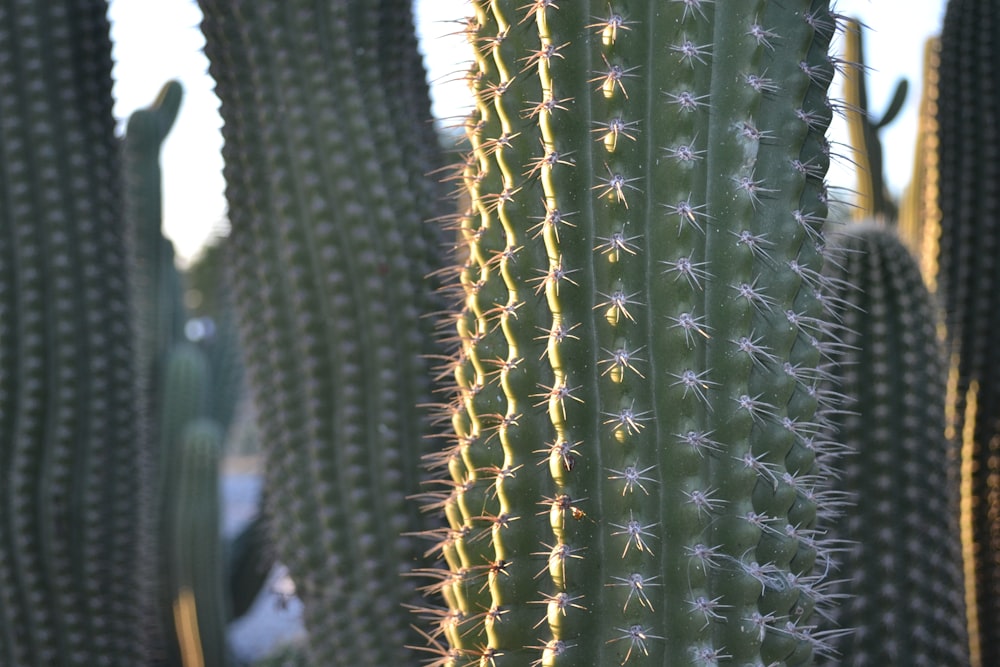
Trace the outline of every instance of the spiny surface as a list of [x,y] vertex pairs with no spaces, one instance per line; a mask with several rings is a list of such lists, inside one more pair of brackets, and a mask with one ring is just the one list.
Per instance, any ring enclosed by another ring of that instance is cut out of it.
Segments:
[[427,355],[435,353],[433,324],[423,314],[440,309],[426,279],[440,254],[426,219],[435,216],[433,188],[425,175],[436,166],[426,159],[434,147],[406,149],[428,135],[427,92],[413,38],[401,38],[400,25],[413,27],[409,0],[312,2],[204,2],[203,32],[224,120],[227,195],[232,226],[230,246],[242,341],[266,454],[266,494],[278,558],[289,567],[304,605],[311,659],[317,664],[377,665],[410,663],[414,658],[403,646],[417,642],[405,604],[418,601],[415,580],[401,576],[419,562],[420,544],[408,534],[431,524],[408,497],[420,491],[420,460],[428,427],[417,405],[431,400]]
[[820,226],[826,214],[826,90],[833,72],[825,53],[836,24],[824,2],[578,2],[476,1],[466,29],[476,54],[469,78],[477,103],[466,128],[471,150],[456,171],[468,209],[453,220],[466,246],[456,293],[454,392],[442,411],[455,427],[452,441],[430,462],[446,471],[442,491],[431,495],[451,524],[435,546],[447,564],[427,590],[445,597],[448,608],[428,610],[431,665],[806,664],[829,648],[811,620],[813,607],[827,603],[822,577],[828,556],[817,518],[835,509],[819,489],[828,469],[818,454],[830,446],[816,438],[829,398],[819,388],[825,335]]
[[1000,374],[1000,354],[995,341],[1000,320],[1000,266],[997,262],[1000,216],[1000,94],[997,37],[1000,33],[1000,7],[988,0],[953,0],[948,3],[942,28],[937,102],[940,233],[938,252],[938,292],[946,311],[946,320],[953,358],[957,361],[957,380],[953,403],[957,420],[955,429],[963,438],[963,457],[966,461],[962,492],[969,501],[963,514],[966,556],[972,573],[970,615],[974,664],[988,665],[1000,663],[1000,524],[996,519],[1000,510]]
[[124,234],[121,215],[119,147],[114,134],[110,44],[105,2],[80,0],[42,3],[8,0],[0,6],[0,212],[0,664],[25,666],[72,665],[134,665],[140,661],[142,636],[136,539],[144,528],[137,501],[142,480],[126,268]]
[[851,226],[831,240],[842,259],[826,268],[838,287],[830,294],[845,328],[835,358],[837,366],[830,390],[850,397],[834,426],[848,452],[834,488],[850,498],[843,515],[831,528],[830,535],[845,542],[832,592],[845,598],[831,616],[843,627],[855,629],[836,641],[838,665],[969,665],[960,541],[958,531],[958,454],[955,442],[945,436],[946,363],[937,331],[938,314],[915,261],[892,230],[867,224]]

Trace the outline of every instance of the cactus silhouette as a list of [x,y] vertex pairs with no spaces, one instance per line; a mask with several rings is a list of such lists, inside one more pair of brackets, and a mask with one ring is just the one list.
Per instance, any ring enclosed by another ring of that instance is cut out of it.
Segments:
[[827,637],[814,631],[813,608],[827,604],[822,577],[830,553],[816,526],[834,508],[819,490],[829,446],[816,438],[829,398],[817,386],[826,352],[820,227],[826,213],[826,90],[834,72],[826,51],[837,24],[825,3],[613,3],[608,6],[503,1],[475,2],[467,31],[477,57],[470,78],[477,104],[467,127],[471,150],[458,171],[471,207],[453,220],[468,247],[457,283],[453,398],[441,408],[455,429],[449,445],[430,461],[444,470],[443,491],[430,494],[449,519],[449,529],[433,533],[448,570],[432,570],[429,589],[444,596],[449,610],[428,609],[427,639],[434,664],[553,665],[638,664],[807,664],[828,651]]

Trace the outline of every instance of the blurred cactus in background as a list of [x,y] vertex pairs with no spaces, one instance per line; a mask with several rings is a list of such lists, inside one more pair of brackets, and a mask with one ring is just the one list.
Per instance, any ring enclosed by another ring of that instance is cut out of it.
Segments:
[[838,665],[967,665],[969,661],[958,516],[957,443],[946,437],[945,414],[947,368],[945,355],[938,337],[936,306],[923,282],[918,265],[890,226],[868,224],[847,226],[831,239],[840,259],[827,265],[827,274],[837,287],[831,294],[835,316],[845,325],[833,358],[836,370],[830,379],[830,392],[847,397],[843,411],[833,421],[830,437],[837,437],[849,451],[831,490],[844,494],[843,516],[830,528],[830,537],[843,541],[837,580],[829,592],[840,601],[831,611],[832,626],[856,630],[835,640]]
[[1000,373],[1000,352],[996,336],[1000,319],[1000,191],[1000,133],[1000,8],[990,0],[950,0],[944,17],[937,82],[937,167],[939,176],[936,188],[939,225],[934,225],[939,245],[928,249],[937,252],[937,294],[945,312],[949,349],[956,379],[951,397],[954,432],[962,441],[963,540],[966,551],[969,621],[974,665],[1000,665]]

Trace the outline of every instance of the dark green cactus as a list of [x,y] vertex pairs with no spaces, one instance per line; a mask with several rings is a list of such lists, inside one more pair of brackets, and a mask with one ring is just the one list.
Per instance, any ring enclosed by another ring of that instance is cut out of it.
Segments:
[[947,6],[942,33],[937,104],[940,227],[938,257],[938,294],[946,311],[946,321],[957,380],[954,394],[955,432],[963,438],[963,533],[967,535],[966,547],[967,567],[974,575],[970,582],[970,629],[974,666],[1000,664],[1000,451],[1000,349],[995,342],[1000,316],[1000,266],[997,262],[1000,219],[1000,133],[996,130],[1000,109],[999,51],[1000,9],[991,0],[952,0]]
[[830,649],[812,611],[827,604],[823,575],[831,555],[817,527],[830,508],[821,489],[829,472],[817,454],[830,447],[815,437],[830,398],[817,387],[826,342],[820,228],[827,209],[826,91],[834,70],[826,52],[837,23],[825,2],[579,2],[475,1],[467,32],[477,55],[471,76],[477,107],[467,126],[471,150],[461,172],[471,208],[457,219],[469,258],[461,268],[453,399],[444,409],[455,429],[450,445],[433,461],[446,470],[445,490],[432,498],[451,523],[436,545],[448,565],[430,588],[446,598],[448,611],[430,610],[426,633],[434,665],[807,664]]
[[149,589],[139,577],[139,536],[149,528],[145,521],[138,415],[120,185],[120,155],[114,131],[111,48],[105,2],[89,0],[39,2],[10,0],[0,10],[0,279],[0,664],[20,667],[62,665],[136,665],[142,660],[145,633],[142,594]]
[[[413,39],[409,0],[377,2],[204,2],[203,31],[224,119],[227,192],[232,228],[230,246],[236,305],[241,318],[241,337],[265,450],[265,482],[277,557],[289,567],[304,605],[312,660],[317,664],[405,664],[414,658],[403,646],[420,640],[410,628],[412,617],[401,605],[419,602],[414,579],[399,576],[417,565],[423,544],[405,534],[430,525],[410,496],[420,491],[420,460],[427,428],[416,405],[433,400],[426,356],[433,353],[433,322],[424,315],[440,308],[425,278],[437,261],[436,229],[423,221],[435,214],[431,185],[422,176],[437,166],[426,158],[427,93]],[[416,139],[425,148],[410,151]]]
[[[187,423],[180,437],[177,448],[179,472],[174,510],[167,528],[170,534],[168,546],[172,553],[169,563],[170,586],[174,593],[172,603],[183,665],[223,666],[227,664],[226,625],[229,615],[225,593],[224,564],[220,536],[221,511],[218,482],[223,431],[213,420],[196,419]],[[187,618],[180,617],[181,611],[191,615]],[[196,626],[197,634],[189,632]]]
[[124,169],[126,216],[131,262],[130,281],[136,315],[137,359],[146,389],[146,411],[154,415],[158,403],[166,358],[172,345],[182,339],[186,315],[183,304],[183,290],[175,262],[173,244],[162,235],[162,177],[160,163],[160,150],[179,112],[183,92],[179,83],[172,81],[166,84],[150,107],[134,111],[129,118],[124,143]]
[[836,641],[839,665],[969,665],[969,645],[966,631],[962,557],[958,526],[958,443],[945,437],[946,359],[937,331],[938,313],[915,261],[891,228],[857,224],[831,240],[842,260],[828,267],[828,274],[839,288],[830,295],[844,326],[830,390],[849,398],[835,421],[837,439],[849,450],[834,488],[845,493],[844,512],[829,534],[845,544],[839,563],[838,581],[830,593],[844,598],[831,616],[842,626],[856,630]]

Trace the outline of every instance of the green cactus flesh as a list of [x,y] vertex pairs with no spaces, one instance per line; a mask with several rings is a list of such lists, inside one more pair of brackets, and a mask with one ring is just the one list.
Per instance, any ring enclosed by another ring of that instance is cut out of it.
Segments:
[[0,664],[24,666],[77,665],[136,665],[141,659],[142,626],[137,538],[144,528],[140,499],[142,484],[129,304],[119,182],[120,156],[114,133],[110,41],[105,2],[92,1],[5,1],[0,16],[0,119],[0,492]]
[[421,88],[409,78],[420,64],[413,40],[397,68],[376,60],[396,31],[392,23],[409,17],[410,2],[204,2],[206,49],[222,103],[234,287],[249,380],[260,422],[266,464],[265,490],[277,558],[288,566],[303,604],[311,659],[317,664],[405,664],[414,658],[404,646],[417,640],[406,605],[420,602],[416,581],[400,574],[418,564],[421,544],[406,532],[428,527],[430,521],[408,497],[419,492],[427,419],[417,405],[433,400],[427,356],[434,353],[434,323],[422,314],[440,309],[439,300],[424,279],[436,264],[435,227],[423,222],[434,215],[432,189],[421,177],[437,166],[404,149],[413,133],[426,134],[427,85],[423,84],[423,104],[389,104],[387,97]]
[[922,280],[918,265],[891,229],[867,225],[849,227],[831,241],[842,260],[827,269],[839,288],[831,294],[845,329],[835,356],[838,369],[830,390],[851,397],[835,421],[840,440],[849,451],[834,487],[852,498],[828,534],[845,542],[832,594],[845,598],[832,615],[841,626],[857,629],[835,641],[843,665],[969,665],[969,649],[965,627],[962,557],[958,531],[958,459],[955,443],[945,438],[946,368],[944,354],[938,338],[936,308]]
[[444,597],[448,609],[427,609],[426,648],[438,665],[779,664],[807,664],[830,647],[814,627],[813,608],[827,604],[823,580],[830,553],[816,527],[830,509],[822,490],[828,446],[815,437],[831,398],[817,388],[826,351],[820,226],[826,214],[826,92],[833,70],[826,51],[837,21],[823,2],[654,2],[572,2],[476,1],[467,30],[477,56],[469,77],[477,103],[467,127],[471,149],[459,172],[470,208],[454,220],[465,243],[454,323],[459,348],[450,366],[457,386],[442,412],[454,427],[453,439],[430,463],[444,470],[443,490],[430,496],[450,521],[433,546],[446,563],[426,590]]

